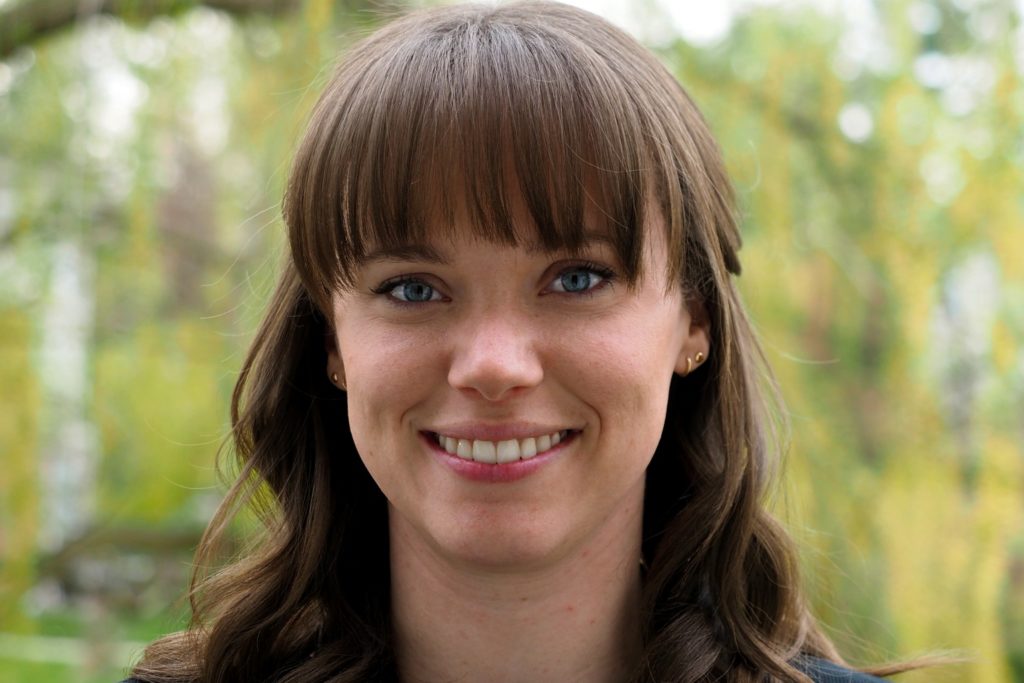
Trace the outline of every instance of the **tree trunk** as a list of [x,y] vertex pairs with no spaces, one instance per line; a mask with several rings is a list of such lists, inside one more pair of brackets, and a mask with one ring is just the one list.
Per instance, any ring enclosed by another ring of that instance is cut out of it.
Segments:
[[55,33],[79,20],[98,14],[110,14],[126,20],[145,21],[160,15],[173,14],[201,5],[239,15],[254,13],[280,13],[292,10],[298,7],[300,0],[23,0],[0,8],[0,59],[5,58],[19,48]]

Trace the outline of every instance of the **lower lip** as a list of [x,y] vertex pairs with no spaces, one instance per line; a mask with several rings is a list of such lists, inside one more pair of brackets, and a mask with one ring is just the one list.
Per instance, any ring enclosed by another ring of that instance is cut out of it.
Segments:
[[420,433],[420,437],[427,445],[434,456],[444,465],[460,476],[473,481],[491,483],[505,483],[512,482],[525,478],[564,452],[579,436],[579,432],[570,432],[570,434],[556,445],[544,452],[525,460],[521,459],[514,462],[490,464],[462,458],[449,453],[440,446],[430,433]]

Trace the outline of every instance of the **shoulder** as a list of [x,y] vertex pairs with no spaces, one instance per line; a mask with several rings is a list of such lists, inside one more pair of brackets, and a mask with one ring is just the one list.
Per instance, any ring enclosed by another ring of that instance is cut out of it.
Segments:
[[883,679],[864,673],[852,670],[826,660],[814,657],[805,656],[794,662],[794,665],[805,673],[816,683],[861,683],[882,682]]
[[[878,682],[885,683],[883,679],[867,674],[849,669],[823,659],[806,656],[794,662],[795,666],[808,675],[816,683],[867,683]],[[121,683],[145,683],[134,678],[122,680]]]

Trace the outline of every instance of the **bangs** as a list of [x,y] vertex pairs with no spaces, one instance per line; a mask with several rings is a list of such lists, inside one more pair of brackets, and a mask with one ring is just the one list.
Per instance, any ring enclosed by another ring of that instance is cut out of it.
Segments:
[[[598,27],[609,35],[581,36],[574,32],[582,14],[591,23],[601,20],[573,8],[544,5],[545,13],[536,12],[528,4],[496,8],[465,6],[416,13],[394,22],[351,51],[320,100],[297,156],[284,205],[294,260],[306,287],[325,311],[332,292],[352,285],[356,268],[370,251],[416,245],[468,233],[506,245],[535,244],[547,250],[579,251],[593,232],[607,236],[617,251],[625,280],[632,285],[640,276],[647,202],[677,184],[666,132],[648,106],[639,106],[637,91],[644,90],[655,99],[667,90],[663,79],[652,77],[647,55],[637,46],[635,57],[646,65],[624,74],[623,50],[633,48],[611,25]],[[677,276],[683,240],[668,235],[670,268]],[[670,234],[675,231],[676,198],[662,204]],[[615,50],[603,46],[615,39]]]

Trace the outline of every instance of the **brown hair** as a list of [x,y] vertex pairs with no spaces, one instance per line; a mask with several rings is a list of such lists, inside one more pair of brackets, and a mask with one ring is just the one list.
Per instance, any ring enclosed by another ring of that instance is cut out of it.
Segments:
[[[639,276],[645,227],[664,224],[671,280],[702,302],[710,319],[711,350],[701,372],[673,379],[664,434],[648,471],[644,515],[643,658],[636,663],[635,682],[808,680],[794,664],[804,654],[842,662],[803,604],[792,543],[763,505],[780,448],[770,375],[731,278],[740,272],[734,196],[717,146],[703,117],[679,84],[651,54],[623,32],[586,11],[550,2],[526,2],[496,7],[467,5],[419,11],[393,22],[351,50],[320,98],[295,160],[283,207],[292,251],[236,386],[232,404],[233,436],[241,473],[201,542],[191,596],[193,619],[190,630],[161,639],[148,648],[134,675],[150,681],[396,681],[390,635],[388,550],[385,500],[361,463],[349,433],[344,398],[324,376],[331,293],[351,283],[353,270],[371,246],[415,243],[440,222],[453,227],[458,204],[483,238],[513,244],[522,238],[511,218],[510,202],[523,201],[544,246],[573,249],[582,243],[583,207],[590,200],[602,208],[630,282]],[[246,503],[254,505],[267,527],[261,542],[219,572],[206,572],[234,514]]]

